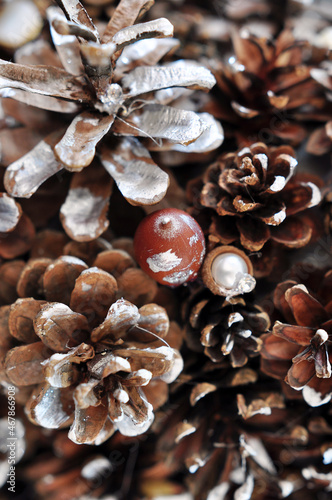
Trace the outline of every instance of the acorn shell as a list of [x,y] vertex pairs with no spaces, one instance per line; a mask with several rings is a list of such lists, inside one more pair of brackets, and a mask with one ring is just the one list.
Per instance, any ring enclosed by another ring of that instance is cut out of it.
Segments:
[[205,241],[203,232],[197,222],[184,211],[177,209],[164,209],[155,212],[146,217],[140,224],[137,229],[134,240],[134,247],[136,259],[142,269],[159,283],[170,286],[177,286],[196,278],[205,254]]

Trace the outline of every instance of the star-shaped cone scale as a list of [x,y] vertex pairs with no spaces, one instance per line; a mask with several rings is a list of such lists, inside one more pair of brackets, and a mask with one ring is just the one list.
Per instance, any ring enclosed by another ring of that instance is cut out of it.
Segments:
[[[60,8],[48,7],[47,14],[56,54],[46,42],[38,40],[16,52],[15,63],[0,60],[0,85],[3,101],[15,100],[17,107],[28,105],[62,114],[62,121],[56,121],[49,134],[7,168],[4,181],[7,192],[15,197],[29,198],[45,180],[65,169],[74,173],[68,195],[60,214],[64,228],[69,236],[79,241],[90,241],[104,232],[108,225],[107,212],[113,179],[128,202],[134,205],[154,205],[165,196],[169,182],[168,174],[156,165],[139,137],[170,150],[182,147],[182,151],[193,152],[192,145],[199,139],[196,152],[207,152],[219,146],[223,140],[222,126],[209,114],[184,110],[168,105],[195,90],[209,91],[216,82],[210,71],[196,62],[180,60],[163,66],[157,64],[163,56],[179,44],[173,37],[173,25],[165,18],[134,24],[151,4],[145,0],[121,0],[101,37],[80,1],[58,1]],[[1,145],[6,149],[6,143],[0,139]]]

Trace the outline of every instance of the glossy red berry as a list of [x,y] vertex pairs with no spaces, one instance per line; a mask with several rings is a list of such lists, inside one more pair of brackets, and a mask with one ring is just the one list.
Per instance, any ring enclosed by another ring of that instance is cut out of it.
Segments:
[[136,259],[143,270],[161,284],[172,286],[177,286],[195,278],[205,256],[205,241],[203,233],[199,225],[192,217],[182,210],[170,208],[157,211],[151,214],[141,221],[137,229],[134,240],[134,247]]

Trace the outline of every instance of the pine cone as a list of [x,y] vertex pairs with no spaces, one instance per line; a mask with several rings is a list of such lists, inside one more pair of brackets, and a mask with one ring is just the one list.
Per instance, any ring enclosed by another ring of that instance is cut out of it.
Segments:
[[[262,371],[273,377],[286,381],[289,386],[297,391],[302,390],[303,399],[311,406],[317,406],[330,402],[332,395],[332,372],[331,367],[332,351],[330,347],[332,335],[331,309],[332,289],[332,273],[330,269],[322,278],[315,292],[310,293],[304,285],[291,280],[280,283],[275,290],[274,299],[275,307],[282,313],[281,321],[275,321],[272,332],[263,336],[262,362],[261,367]],[[316,269],[316,276],[322,274]]]
[[80,259],[70,256],[63,256],[53,261],[47,258],[30,260],[22,269],[17,284],[17,292],[20,298],[10,306],[2,306],[1,310],[3,381],[19,386],[29,386],[33,391],[26,404],[26,410],[31,421],[47,428],[56,428],[73,423],[68,436],[75,442],[100,444],[117,430],[126,435],[136,435],[145,431],[153,420],[153,408],[148,399],[157,407],[164,403],[167,396],[166,384],[173,380],[181,369],[182,361],[177,351],[171,348],[162,339],[168,333],[169,323],[166,311],[159,305],[148,303],[158,290],[155,282],[134,266],[133,260],[126,252],[119,250],[108,250],[98,254],[93,267],[89,267]]
[[[149,447],[150,456],[143,452],[141,462],[143,469],[140,473],[141,485],[146,488],[155,482],[170,482],[174,489],[178,483],[188,485],[194,500],[204,500],[208,498],[221,498],[228,500],[240,497],[244,491],[248,498],[263,500],[286,498],[289,492],[300,493],[309,500],[313,500],[321,495],[325,499],[328,495],[330,469],[328,465],[329,460],[327,451],[330,447],[331,423],[331,413],[326,406],[319,415],[307,411],[306,405],[302,399],[294,401],[289,405],[272,378],[259,377],[259,372],[246,368],[229,372],[222,370],[207,371],[199,361],[196,365],[184,370],[172,394],[171,405],[158,411],[153,429],[156,433],[156,443],[154,448]],[[193,386],[188,402],[188,388],[189,384]]]
[[317,69],[322,61],[328,59],[327,50],[313,48],[308,41],[295,39],[290,30],[283,30],[276,39],[251,33],[244,29],[233,34],[233,43],[234,55],[216,64],[219,66],[215,73],[221,94],[216,102],[215,116],[221,118],[226,127],[227,121],[231,126],[229,132],[235,135],[240,147],[256,140],[278,143],[285,141],[297,146],[311,131],[303,122],[307,121],[326,122],[331,117],[331,106],[321,84],[317,82],[312,71]]
[[[313,500],[320,496],[327,500],[328,496],[330,467],[327,449],[331,448],[331,412],[328,407],[322,407],[319,414],[307,411],[306,405],[302,399],[287,403],[273,379],[264,377],[260,378],[259,372],[246,368],[228,371],[212,369],[211,363],[208,371],[197,358],[197,364],[186,368],[173,388],[171,402],[169,406],[158,411],[153,428],[156,434],[156,441],[153,448],[147,441],[147,451],[143,450],[140,464],[143,470],[137,471],[141,488],[145,490],[164,483],[175,489],[179,485],[187,484],[194,500],[205,500],[209,498],[221,498],[228,500],[241,497],[244,491],[247,499],[274,500],[287,497],[292,491],[292,497]],[[194,386],[188,399],[188,385]]]
[[[305,429],[300,426],[299,419],[303,412],[303,408],[298,412],[287,409],[283,398],[269,382],[257,383],[257,373],[247,368],[232,371],[233,377],[223,377],[220,370],[208,373],[197,366],[192,378],[186,371],[181,375],[186,388],[179,386],[173,395],[172,403],[167,410],[158,412],[153,428],[156,433],[156,442],[152,456],[147,457],[147,453],[143,454],[140,485],[143,489],[158,479],[188,485],[194,500],[204,500],[208,498],[221,498],[228,500],[241,497],[242,491],[246,492],[247,498],[262,498],[276,499],[282,497],[283,484],[286,479],[290,487],[304,487],[304,482],[299,472],[287,469],[286,465],[277,469],[274,463],[274,458],[279,464],[279,455],[287,445],[290,452],[298,447],[307,443]],[[198,382],[194,379],[205,380],[214,376],[215,383]],[[193,386],[190,396],[190,405],[188,399],[188,384]],[[285,429],[284,422],[290,423]],[[264,491],[267,496],[260,496]],[[280,435],[275,430],[280,429]]]
[[[134,25],[148,5],[143,0],[134,5],[130,0],[121,0],[101,37],[80,1],[74,0],[59,3],[63,12],[53,6],[47,10],[56,55],[47,43],[39,40],[33,45],[23,47],[15,56],[17,63],[1,61],[0,75],[11,90],[10,98],[20,102],[13,105],[16,111],[22,108],[21,102],[54,112],[48,120],[51,125],[47,135],[22,157],[8,166],[4,181],[7,192],[16,197],[31,197],[44,181],[55,175],[61,177],[62,168],[74,173],[69,192],[60,212],[62,223],[69,236],[79,241],[90,241],[102,234],[108,226],[107,212],[113,179],[126,199],[133,205],[154,205],[165,196],[169,182],[168,175],[154,163],[147,149],[136,137],[147,137],[155,141],[186,146],[204,137],[204,151],[218,147],[222,141],[214,118],[206,113],[202,115],[166,105],[178,97],[178,87],[182,93],[188,88],[208,90],[215,84],[215,78],[207,68],[185,61],[177,61],[166,66],[156,66],[160,59],[179,42],[170,38],[174,28],[165,18]],[[7,151],[11,144],[3,140],[0,145]],[[155,42],[145,43],[143,39],[155,37]],[[68,127],[68,117],[72,120]]]
[[229,360],[233,368],[243,367],[247,362],[249,357],[258,356],[261,346],[260,335],[269,329],[270,321],[268,315],[257,305],[249,299],[233,298],[229,301],[222,297],[214,296],[205,289],[197,293],[188,300],[188,306],[186,328],[187,344],[195,350],[202,351],[213,361],[219,363],[225,361],[225,356],[229,356]]
[[293,177],[297,163],[293,149],[287,146],[268,148],[264,143],[256,143],[235,153],[223,154],[219,160],[208,168],[203,177],[203,185],[199,186],[192,182],[189,195],[192,201],[199,200],[198,209],[205,207],[211,209],[203,220],[205,225],[214,241],[228,244],[239,239],[244,248],[253,251],[260,250],[269,239],[291,248],[298,248],[308,244],[312,234],[310,219],[303,220],[297,215],[306,209],[317,205],[321,199],[320,190],[313,181],[317,179],[299,176]]

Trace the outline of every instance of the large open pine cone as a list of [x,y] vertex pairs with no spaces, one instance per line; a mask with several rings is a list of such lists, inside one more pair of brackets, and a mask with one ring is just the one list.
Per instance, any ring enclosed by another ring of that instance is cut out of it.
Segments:
[[[306,490],[306,482],[300,474],[304,466],[312,463],[312,457],[305,446],[309,445],[314,456],[321,456],[315,436],[308,437],[305,404],[302,400],[295,402],[293,408],[288,408],[273,379],[259,380],[257,371],[245,367],[225,373],[219,370],[208,372],[197,365],[191,376],[187,369],[182,374],[185,385],[177,384],[177,391],[173,390],[172,403],[166,411],[159,410],[153,428],[157,435],[153,454],[142,459],[145,468],[141,473],[141,485],[152,488],[155,479],[173,481],[173,488],[178,482],[188,484],[193,500],[219,499],[230,500],[243,498],[265,500],[275,500],[288,497],[285,491]],[[328,484],[322,482],[316,486],[319,491],[324,491]],[[188,398],[189,383],[193,387]],[[291,472],[288,464],[293,460]]]
[[[127,201],[133,205],[155,205],[165,196],[169,183],[169,175],[155,164],[147,148],[139,141],[138,137],[149,138],[169,149],[176,145],[186,146],[200,139],[198,150],[211,151],[222,143],[221,128],[212,116],[168,105],[189,88],[207,91],[215,84],[215,78],[207,68],[182,60],[163,66],[157,64],[161,58],[179,43],[172,38],[173,26],[166,18],[135,24],[152,2],[120,0],[104,32],[100,34],[81,3],[75,0],[58,3],[62,10],[52,6],[47,11],[55,52],[46,40],[37,40],[15,52],[15,63],[0,60],[0,76],[11,91],[5,95],[4,101],[12,100],[8,115],[18,119],[20,125],[15,135],[0,136],[0,144],[7,158],[15,142],[24,141],[26,152],[10,163],[3,179],[7,192],[15,197],[30,198],[46,180],[56,175],[61,179],[63,169],[74,173],[68,194],[60,212],[61,221],[67,234],[78,241],[92,241],[108,228],[107,210],[114,180]],[[31,126],[39,135],[27,133],[25,129],[27,112],[33,116]],[[154,42],[144,42],[153,36]]]
[[302,177],[294,174],[297,163],[293,149],[288,146],[270,148],[262,143],[256,143],[239,151],[222,155],[219,160],[208,168],[201,181],[192,183],[189,194],[193,202],[198,201],[198,209],[206,208],[212,209],[205,220],[211,223],[208,231],[215,240],[226,245],[239,239],[245,249],[253,251],[260,250],[270,238],[286,247],[298,248],[307,244],[311,240],[312,230],[306,218],[304,222],[298,214],[308,208],[316,206],[321,200],[320,190],[314,182],[315,178]]
[[[326,443],[326,431],[330,428],[322,418],[320,435],[313,427],[320,423],[310,419],[303,403],[299,400],[290,409],[277,391],[257,387],[251,388],[242,386],[242,388],[234,387],[232,392],[228,389],[204,397],[192,408],[182,415],[182,420],[176,424],[176,414],[167,423],[167,431],[159,436],[155,461],[161,461],[169,467],[173,473],[179,471],[182,462],[186,464],[188,472],[181,470],[195,500],[203,500],[210,498],[229,500],[241,498],[253,498],[261,500],[275,500],[288,497],[289,491],[301,492],[293,499],[322,497],[327,500],[328,496],[330,470],[328,465],[321,464],[324,451],[330,446],[330,442]],[[237,403],[238,415],[230,402],[232,397]],[[151,472],[150,478],[159,472],[156,466]],[[304,497],[309,488],[310,494]],[[318,465],[312,466],[313,461]],[[246,396],[241,395],[242,390]]]
[[[182,368],[181,356],[163,340],[169,330],[169,321],[165,308],[149,302],[156,293],[156,284],[140,270],[134,267],[133,259],[123,250],[108,250],[98,254],[93,267],[89,267],[80,259],[70,256],[62,256],[55,260],[44,258],[31,260],[22,268],[17,285],[17,292],[20,298],[10,306],[1,307],[2,380],[20,387],[26,386],[33,391],[26,404],[26,410],[30,419],[35,423],[48,428],[57,428],[72,423],[69,436],[75,443],[100,444],[117,429],[125,435],[136,435],[145,431],[153,421],[153,408],[165,402],[167,395],[166,383],[172,382]],[[128,300],[136,302],[138,307]]]

